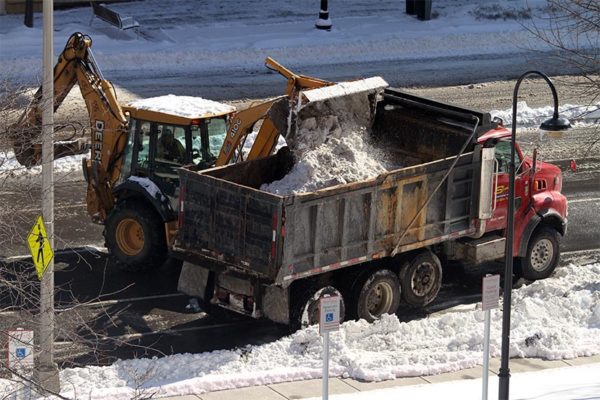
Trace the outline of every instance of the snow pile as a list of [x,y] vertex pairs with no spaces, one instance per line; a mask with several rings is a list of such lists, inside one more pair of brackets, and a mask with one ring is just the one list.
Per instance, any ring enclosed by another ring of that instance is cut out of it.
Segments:
[[[24,183],[28,184],[33,183],[41,183],[41,166],[36,166],[29,169],[19,164],[13,151],[0,151],[0,182],[7,182],[5,181]],[[84,179],[82,171],[82,158],[90,158],[90,152],[84,154],[59,158],[54,161],[54,178],[55,182],[80,181]]]
[[[600,117],[600,101],[599,103],[588,105],[575,105],[569,104],[559,105],[559,113],[560,117],[569,119],[571,123],[577,123],[584,125],[596,124]],[[552,117],[554,111],[554,107],[550,105],[542,107],[536,108],[529,107],[525,101],[519,101],[517,105],[517,122],[518,126],[529,127],[538,127],[544,121]],[[506,126],[512,125],[512,108],[505,110],[493,110],[489,112],[494,117],[502,118]]]
[[288,174],[283,179],[262,186],[261,190],[281,195],[314,191],[322,188],[369,179],[387,171],[383,162],[373,156],[381,152],[366,141],[364,129],[359,129],[348,135],[330,138],[326,143],[304,153]]
[[212,115],[221,115],[235,111],[235,107],[222,103],[198,97],[186,96],[178,96],[171,94],[163,96],[136,100],[129,103],[128,105],[139,109],[164,113],[189,118],[200,118]]
[[145,189],[148,194],[151,198],[157,199],[164,202],[166,199],[162,193],[162,192],[155,183],[146,177],[135,176],[131,176],[126,180],[130,181],[135,182]]
[[387,171],[384,153],[369,143],[368,132],[372,122],[372,105],[366,93],[359,93],[310,104],[298,114],[296,134],[286,139],[296,161],[291,171],[280,180],[260,186],[262,190],[281,195],[314,191],[324,188],[373,178]]
[[[180,354],[159,358],[118,361],[111,366],[64,369],[60,372],[64,397],[74,397],[74,390],[80,398],[119,400],[132,398],[141,390],[159,397],[181,395],[286,381],[318,378],[321,374],[321,339],[317,327],[313,326],[268,344],[199,354]],[[483,314],[480,310],[448,313],[406,323],[399,322],[396,316],[386,316],[372,324],[362,321],[345,322],[339,331],[331,334],[330,345],[331,358],[330,367],[331,375],[374,381],[402,377],[438,374],[476,366],[482,363]],[[541,357],[549,359],[567,359],[600,353],[600,263],[583,266],[571,265],[557,270],[554,276],[513,291],[511,357]],[[491,344],[491,356],[499,356],[501,340],[501,311],[492,311]],[[0,381],[0,393],[7,388],[8,381]]]

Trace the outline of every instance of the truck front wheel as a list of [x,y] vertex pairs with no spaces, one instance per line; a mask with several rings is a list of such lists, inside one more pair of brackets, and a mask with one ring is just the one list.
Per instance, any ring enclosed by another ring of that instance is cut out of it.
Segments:
[[550,276],[553,272],[558,264],[560,251],[559,246],[559,241],[558,232],[550,227],[546,226],[541,226],[534,231],[528,245],[526,255],[518,260],[518,266],[522,275],[525,279],[532,280],[544,279]]
[[105,228],[105,233],[106,244],[110,254],[117,258],[119,267],[125,271],[134,272],[152,269],[161,266],[167,259],[167,251],[163,224],[154,210],[140,202],[132,201],[125,201],[117,205],[106,221]]
[[440,260],[436,255],[429,251],[425,251],[412,256],[402,265],[399,274],[403,299],[411,306],[418,307],[426,306],[434,300],[439,292],[442,284],[442,270]]
[[345,312],[345,305],[344,300],[341,294],[335,287],[331,286],[317,287],[308,285],[309,287],[301,291],[296,299],[292,303],[290,313],[290,330],[295,331],[319,323],[319,305],[320,297],[327,296],[340,296],[340,322],[344,320]]
[[400,304],[400,283],[398,277],[391,271],[387,269],[383,269],[375,272],[367,277],[363,284],[359,286],[357,305],[356,313],[359,319],[364,319],[371,322],[379,318],[384,314],[395,314]]

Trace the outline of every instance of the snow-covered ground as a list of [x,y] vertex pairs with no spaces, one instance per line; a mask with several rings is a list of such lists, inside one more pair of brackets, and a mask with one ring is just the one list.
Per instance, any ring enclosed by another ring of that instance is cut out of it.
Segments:
[[[317,327],[313,326],[268,344],[197,354],[178,354],[160,358],[121,360],[110,366],[65,369],[61,371],[62,394],[68,397],[115,400],[133,398],[138,390],[155,393],[155,397],[186,394],[321,377],[322,363],[321,353],[322,343]],[[386,316],[371,324],[361,320],[344,323],[339,331],[331,334],[330,345],[330,376],[349,377],[369,381],[376,381],[403,377],[431,375],[473,367],[482,364],[483,313],[476,309],[463,307],[424,319],[403,323],[394,316]],[[585,265],[570,265],[559,268],[551,278],[514,290],[513,299],[510,353],[512,357],[536,357],[553,360],[566,359],[600,354],[600,263]],[[501,344],[501,311],[492,311],[491,340],[490,349],[492,357],[499,357]],[[9,390],[9,383],[0,380],[0,389]]]

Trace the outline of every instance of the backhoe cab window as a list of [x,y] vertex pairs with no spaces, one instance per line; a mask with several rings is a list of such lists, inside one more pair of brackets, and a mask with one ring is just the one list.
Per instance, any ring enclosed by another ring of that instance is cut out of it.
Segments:
[[160,162],[166,161],[182,165],[185,161],[185,130],[181,126],[163,125],[157,125],[157,147],[156,160]]
[[205,168],[212,165],[218,155],[225,138],[226,132],[226,122],[225,118],[214,118],[205,120],[199,125],[192,125],[192,153],[193,163],[201,166]]
[[226,136],[227,130],[226,120],[223,118],[214,118],[207,121],[209,141],[209,151],[217,157],[223,144]]
[[150,145],[150,122],[142,122],[138,121],[139,127],[137,142],[138,143],[137,154],[137,164],[142,168],[148,168]]

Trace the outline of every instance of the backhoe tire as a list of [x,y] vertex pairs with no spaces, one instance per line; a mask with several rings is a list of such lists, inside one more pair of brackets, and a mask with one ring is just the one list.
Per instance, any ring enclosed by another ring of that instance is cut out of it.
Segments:
[[320,286],[308,285],[307,287],[297,292],[298,296],[292,299],[292,303],[290,309],[290,317],[289,330],[293,332],[319,323],[319,302],[321,297],[329,295],[334,296],[339,296],[341,300],[340,303],[340,322],[344,321],[345,313],[345,305],[343,297],[338,289],[332,286]]
[[429,251],[425,251],[410,256],[401,267],[399,275],[401,286],[402,297],[408,305],[415,307],[423,307],[429,304],[435,299],[441,288],[442,282],[442,270],[439,258],[433,253]]
[[387,269],[381,269],[368,276],[358,285],[356,295],[353,297],[356,298],[356,316],[360,319],[364,319],[369,322],[373,322],[384,314],[395,314],[398,309],[401,300],[400,287],[400,282],[395,273]]
[[138,272],[151,270],[160,267],[167,260],[168,254],[163,223],[156,211],[143,203],[138,201],[123,201],[116,206],[107,219],[104,232],[106,243],[109,253],[117,259],[119,268],[129,272]]
[[517,258],[517,270],[525,279],[533,281],[548,278],[554,271],[559,261],[560,250],[559,246],[559,235],[556,230],[548,226],[543,225],[537,228],[533,233],[528,244],[527,251],[525,257]]

